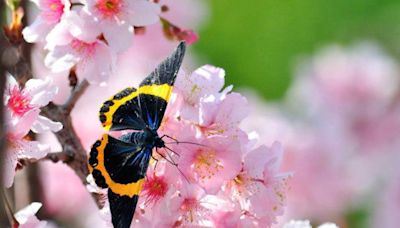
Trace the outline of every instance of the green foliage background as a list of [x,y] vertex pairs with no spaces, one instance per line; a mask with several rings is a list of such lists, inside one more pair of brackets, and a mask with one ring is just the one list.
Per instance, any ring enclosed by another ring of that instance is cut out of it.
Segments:
[[200,31],[200,41],[193,46],[204,58],[202,63],[210,63],[224,68],[227,72],[227,83],[233,84],[237,87],[243,86],[255,88],[262,96],[268,100],[281,98],[290,83],[294,64],[299,56],[310,55],[322,47],[333,43],[346,44],[361,40],[378,41],[391,55],[400,56],[400,0],[337,0],[333,1],[319,0],[253,0],[249,1],[229,0],[214,0],[209,2],[211,9],[211,17],[208,24]]

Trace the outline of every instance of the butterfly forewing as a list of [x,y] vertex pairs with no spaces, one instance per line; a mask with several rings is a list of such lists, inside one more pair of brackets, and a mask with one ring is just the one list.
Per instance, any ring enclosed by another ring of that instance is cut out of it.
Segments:
[[140,85],[139,90],[139,104],[142,111],[142,117],[144,121],[149,127],[151,129],[156,130],[160,125],[165,112],[168,101],[172,92],[173,86],[184,56],[185,50],[185,44],[181,43],[177,48],[174,53],[160,64],[149,76],[144,79]]

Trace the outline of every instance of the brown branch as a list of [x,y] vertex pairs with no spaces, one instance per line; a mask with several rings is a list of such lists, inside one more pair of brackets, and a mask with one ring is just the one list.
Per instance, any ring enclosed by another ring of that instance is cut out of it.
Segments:
[[[63,123],[63,128],[58,132],[54,133],[58,140],[62,146],[62,152],[50,153],[44,158],[56,162],[61,161],[66,164],[72,169],[73,169],[84,185],[87,184],[86,178],[89,173],[87,162],[87,153],[82,144],[74,128],[70,114],[76,103],[88,87],[89,83],[84,79],[79,85],[72,89],[70,97],[67,100],[63,105],[57,105],[51,102],[46,106],[42,108],[42,114],[51,119]],[[92,193],[92,196],[100,209],[104,204],[98,194]]]
[[62,107],[68,114],[71,112],[79,98],[81,97],[89,85],[88,81],[85,78],[79,85],[73,88],[70,96],[63,106]]

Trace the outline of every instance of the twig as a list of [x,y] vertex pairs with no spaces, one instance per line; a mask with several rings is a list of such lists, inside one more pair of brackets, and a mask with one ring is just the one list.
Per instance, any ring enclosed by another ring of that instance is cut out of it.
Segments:
[[49,160],[56,163],[57,162],[61,161],[65,163],[69,163],[69,162],[73,161],[73,157],[68,154],[64,152],[56,152],[52,153],[48,153],[42,160]]
[[61,107],[63,108],[65,112],[70,113],[74,107],[77,101],[83,94],[89,85],[88,81],[85,78],[79,85],[73,88],[70,96],[63,106]]

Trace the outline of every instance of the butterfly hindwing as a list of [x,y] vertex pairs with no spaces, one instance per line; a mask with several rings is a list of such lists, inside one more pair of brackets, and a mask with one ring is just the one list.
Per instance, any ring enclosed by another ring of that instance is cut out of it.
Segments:
[[142,112],[142,117],[145,123],[152,129],[158,129],[161,123],[168,102],[170,97],[175,80],[184,57],[185,49],[185,43],[180,43],[180,44],[171,56],[170,56],[160,64],[158,66],[151,74],[142,81],[138,90],[139,92],[139,99],[140,105]]
[[112,223],[114,227],[115,228],[129,228],[133,217],[138,200],[138,195],[134,195],[133,197],[123,196],[113,193],[109,188],[108,193],[108,198],[110,206],[110,208],[112,216]]
[[138,195],[143,185],[146,172],[151,155],[151,149],[146,148],[114,138],[106,134],[104,134],[101,140],[96,141],[91,150],[90,154],[89,163],[91,171],[96,183],[99,187],[108,188],[116,194],[123,196],[125,195],[131,197]]

